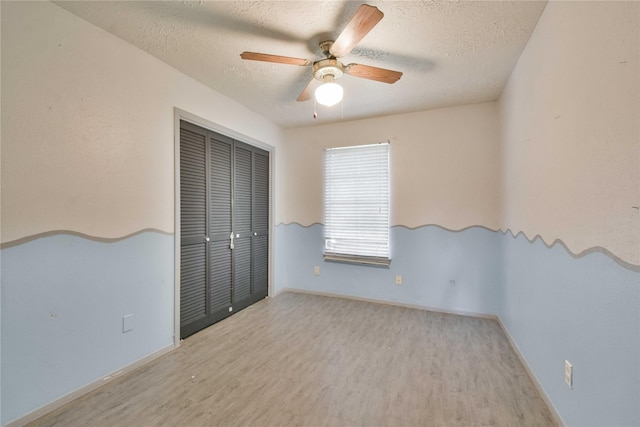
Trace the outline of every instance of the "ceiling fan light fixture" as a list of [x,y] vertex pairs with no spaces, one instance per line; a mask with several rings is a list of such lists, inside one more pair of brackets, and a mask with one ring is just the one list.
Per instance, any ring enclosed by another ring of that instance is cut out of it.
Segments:
[[325,76],[325,82],[315,89],[315,95],[316,101],[322,105],[330,107],[337,104],[342,100],[343,96],[343,87],[333,81],[333,76]]

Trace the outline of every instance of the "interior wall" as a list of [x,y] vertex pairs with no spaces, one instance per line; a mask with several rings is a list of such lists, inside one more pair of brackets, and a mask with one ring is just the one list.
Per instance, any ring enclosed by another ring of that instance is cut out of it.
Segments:
[[[278,272],[276,282],[279,289],[291,288],[391,301],[453,311],[491,314],[496,313],[498,200],[498,120],[496,103],[486,103],[334,124],[285,130],[286,148],[281,171],[283,175],[283,191],[279,206],[282,222],[278,224],[278,235],[276,268]],[[323,262],[323,148],[369,144],[385,141],[391,142],[391,239],[392,263],[388,269]],[[403,275],[403,286],[395,285],[395,275]],[[320,266],[320,276],[314,276],[314,266]]]
[[[2,362],[2,338],[1,340],[2,332],[2,317],[0,311],[0,425],[2,425],[2,368],[1,370]],[[0,192],[2,187],[2,155],[1,122],[0,125]],[[0,309],[2,306],[2,252],[0,248]],[[2,232],[2,220],[1,197],[1,192],[0,194],[0,237]],[[2,11],[2,4],[0,1],[0,45],[1,43],[1,33]],[[2,56],[0,52],[0,82],[2,78]],[[0,117],[2,117],[2,106],[0,101]],[[0,100],[2,98],[1,93],[2,91],[0,83]]]
[[[174,291],[174,107],[273,147],[279,146],[282,136],[278,126],[202,85],[156,59],[49,2],[2,2],[2,139],[1,200],[2,324],[1,350],[2,424],[15,420],[60,397],[173,344]],[[133,314],[133,330],[123,334],[123,315]]]
[[636,265],[640,264],[639,189],[640,174],[638,168],[639,155],[638,136],[639,132],[638,5],[633,2],[574,2],[567,4],[550,2],[519,62],[501,98],[501,113],[503,134],[508,143],[503,146],[502,226],[517,233],[523,230],[530,240],[539,234],[548,245],[559,238],[576,254],[595,247],[604,248],[620,259]]
[[[499,315],[548,396],[567,425],[640,425],[640,318],[640,129],[639,53],[640,49],[640,4],[633,2],[549,2],[500,99],[501,137],[502,228],[507,231],[501,242],[503,254]],[[569,360],[574,366],[574,389],[564,383],[564,360]]]
[[308,226],[323,221],[323,148],[362,145],[389,141],[391,145],[391,196],[392,200],[391,225],[413,228],[433,224],[452,230],[458,230],[474,225],[482,226],[495,230],[499,227],[498,221],[499,179],[497,152],[498,127],[496,103],[485,103],[323,125],[284,130],[287,143],[283,172],[286,176],[279,208],[282,213],[281,223],[297,223]]

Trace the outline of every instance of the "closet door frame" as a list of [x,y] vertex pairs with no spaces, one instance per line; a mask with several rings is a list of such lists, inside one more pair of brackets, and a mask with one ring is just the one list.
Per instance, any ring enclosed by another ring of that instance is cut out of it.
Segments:
[[181,238],[180,221],[181,217],[180,190],[180,122],[184,121],[195,125],[268,152],[269,156],[269,237],[268,252],[268,283],[267,296],[273,296],[273,267],[272,263],[273,243],[273,192],[275,147],[200,117],[178,108],[174,108],[174,231],[174,335],[174,347],[178,347],[180,343],[180,272]]

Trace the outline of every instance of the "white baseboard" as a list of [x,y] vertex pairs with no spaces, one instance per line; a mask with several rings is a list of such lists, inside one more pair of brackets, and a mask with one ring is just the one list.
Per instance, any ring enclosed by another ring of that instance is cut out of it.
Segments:
[[499,316],[496,316],[498,323],[503,331],[515,353],[524,367],[528,375],[534,384],[551,413],[558,426],[566,426],[562,418],[534,374],[532,370],[517,344],[511,335],[508,329]]
[[103,378],[94,381],[59,398],[25,415],[6,424],[5,427],[21,427],[43,416],[84,395],[112,381],[117,378],[138,368],[178,347],[171,344],[120,369],[111,373]]
[[284,292],[290,292],[307,294],[339,298],[389,305],[407,308],[410,308],[448,314],[453,314],[462,316],[491,319],[497,319],[497,316],[491,314],[454,310],[444,309],[440,308],[406,303],[386,300],[342,294],[331,293],[309,290],[294,288],[282,288],[276,294],[276,296]]

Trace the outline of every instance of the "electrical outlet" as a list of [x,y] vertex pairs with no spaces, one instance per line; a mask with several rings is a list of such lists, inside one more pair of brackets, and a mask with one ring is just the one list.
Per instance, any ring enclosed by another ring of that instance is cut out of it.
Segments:
[[315,266],[314,269],[314,274],[315,276],[319,276],[320,274],[320,268],[319,266]]
[[125,333],[129,332],[133,330],[133,314],[123,315],[123,321],[122,325],[123,329],[122,332]]
[[449,281],[449,285],[451,286],[455,286],[456,285],[456,281],[452,279],[452,280]]
[[396,275],[395,283],[396,285],[401,286],[402,284],[402,276],[400,275]]
[[572,389],[573,389],[573,367],[571,363],[567,360],[565,360],[565,381],[568,386]]

